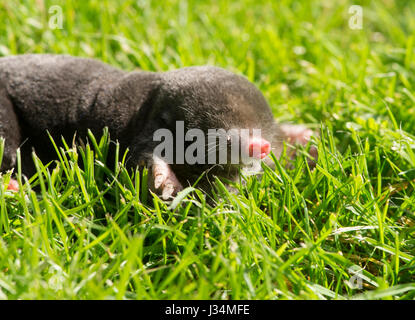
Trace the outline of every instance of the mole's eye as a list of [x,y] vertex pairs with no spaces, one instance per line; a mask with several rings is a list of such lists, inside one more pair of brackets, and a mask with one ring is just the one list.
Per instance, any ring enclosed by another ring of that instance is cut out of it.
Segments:
[[170,127],[171,121],[171,119],[168,113],[164,112],[165,113],[162,113],[160,118],[162,126],[166,127]]

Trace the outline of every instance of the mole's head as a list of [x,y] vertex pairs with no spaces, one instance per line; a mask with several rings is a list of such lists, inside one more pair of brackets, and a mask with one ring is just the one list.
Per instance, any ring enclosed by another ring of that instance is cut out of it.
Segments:
[[230,179],[237,177],[240,168],[259,170],[261,161],[272,151],[278,156],[281,151],[281,136],[274,120],[271,110],[260,91],[253,84],[243,77],[216,67],[189,67],[162,74],[160,87],[151,112],[151,118],[158,122],[154,137],[160,143],[154,150],[154,154],[159,157],[164,157],[181,183],[187,185],[194,182],[202,174],[221,176]]

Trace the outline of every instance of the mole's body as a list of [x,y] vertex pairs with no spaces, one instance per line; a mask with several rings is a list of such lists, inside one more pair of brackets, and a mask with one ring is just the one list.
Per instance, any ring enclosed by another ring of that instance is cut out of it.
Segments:
[[[278,156],[281,151],[282,139],[290,137],[290,131],[276,125],[269,107],[261,93],[245,78],[216,67],[191,67],[163,73],[141,72],[125,72],[95,60],[56,55],[24,55],[0,58],[0,135],[7,140],[1,170],[12,168],[16,163],[16,149],[22,145],[22,158],[30,161],[23,162],[23,172],[30,175],[33,171],[30,153],[33,147],[42,160],[48,161],[57,157],[46,133],[47,129],[58,142],[61,135],[70,141],[76,131],[78,137],[85,137],[89,128],[94,134],[101,135],[103,127],[108,127],[112,138],[120,141],[121,146],[130,149],[129,165],[133,167],[144,161],[151,168],[154,181],[153,188],[167,198],[181,189],[183,185],[195,181],[206,169],[215,174],[230,177],[236,174],[235,166],[215,166],[204,164],[168,164],[153,156],[153,150],[160,142],[154,141],[153,134],[157,129],[168,128],[174,133],[176,121],[183,121],[185,129],[197,128],[207,133],[208,129],[222,128],[228,130],[234,128],[261,129],[261,138],[241,142],[257,148],[266,156],[271,150]],[[310,136],[310,130],[296,128],[292,136],[299,141]]]

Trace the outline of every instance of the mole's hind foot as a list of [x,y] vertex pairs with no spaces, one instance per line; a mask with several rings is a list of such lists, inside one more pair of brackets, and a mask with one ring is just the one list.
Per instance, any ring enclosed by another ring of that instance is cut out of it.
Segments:
[[157,157],[153,159],[153,164],[151,168],[151,178],[150,187],[156,194],[161,195],[162,200],[168,200],[174,197],[180,191],[184,189],[174,173],[166,162],[161,159]]

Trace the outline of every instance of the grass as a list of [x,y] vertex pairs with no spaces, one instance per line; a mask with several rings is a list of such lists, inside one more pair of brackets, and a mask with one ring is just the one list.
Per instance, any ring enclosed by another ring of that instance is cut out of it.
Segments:
[[[0,191],[0,299],[15,299],[415,299],[415,65],[414,61],[415,5],[414,1],[250,1],[167,1],[161,8],[158,1],[86,1],[0,0],[0,55],[54,52],[97,58],[124,69],[163,71],[190,65],[213,64],[247,76],[263,91],[279,121],[304,123],[320,132],[320,138],[315,139],[320,157],[314,170],[308,169],[305,155],[301,152],[292,169],[285,169],[286,158],[276,159],[277,169],[265,168],[262,178],[247,177],[246,186],[236,185],[240,193],[232,194],[218,181],[216,189],[217,205],[212,207],[198,189],[186,189],[172,206],[147,193],[146,177],[126,170],[123,165],[124,154],[108,154],[110,138],[106,132],[100,137],[91,137],[85,149],[70,145],[60,148],[50,141],[57,154],[57,165],[41,163],[34,154],[38,174],[26,180],[19,169],[15,169],[21,188],[17,194],[5,190],[11,173],[3,173]],[[363,29],[350,30],[348,9],[353,3],[363,6]],[[50,5],[62,6],[63,29],[50,29],[48,24]],[[113,172],[104,165],[105,161],[118,164]]]

